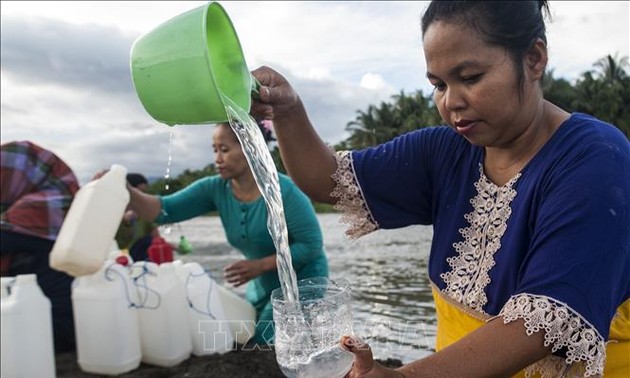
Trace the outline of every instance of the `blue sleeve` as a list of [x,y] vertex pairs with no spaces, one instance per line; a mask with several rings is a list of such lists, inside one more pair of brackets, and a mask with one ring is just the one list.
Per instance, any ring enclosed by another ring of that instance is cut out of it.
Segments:
[[222,180],[217,176],[210,176],[198,180],[186,187],[175,193],[160,197],[162,207],[160,215],[156,218],[155,222],[159,224],[172,223],[183,221],[217,210],[216,202],[214,201],[215,195],[221,188]]
[[466,146],[465,140],[448,127],[441,126],[424,128],[398,137],[384,144],[352,153],[353,169],[370,212],[381,228],[389,229],[403,227],[414,224],[432,224],[435,216],[432,205],[441,185],[445,185],[444,181],[447,174],[436,175],[435,172],[445,172],[455,165],[456,159],[461,158]]
[[521,269],[517,292],[547,296],[571,308],[597,329],[605,339],[608,334],[611,320],[620,304],[630,295],[630,144],[626,138],[615,131],[581,136],[581,142],[570,148],[564,157],[556,161],[552,174],[544,178],[543,189],[538,198],[540,204],[533,216],[534,229],[528,255]]
[[323,239],[320,226],[310,199],[302,192],[297,187],[287,176],[281,175],[280,177],[282,188],[283,203],[288,232],[293,268],[297,272],[314,261],[323,254]]

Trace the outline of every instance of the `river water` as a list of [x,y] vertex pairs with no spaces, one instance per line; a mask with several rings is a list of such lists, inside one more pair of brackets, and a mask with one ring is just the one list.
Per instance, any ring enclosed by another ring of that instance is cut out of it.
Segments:
[[[430,226],[413,226],[396,230],[380,230],[351,242],[345,235],[346,225],[339,222],[340,214],[317,214],[324,237],[324,243],[329,262],[331,279],[344,278],[350,282],[353,293],[352,307],[355,333],[369,342],[376,359],[397,358],[407,363],[432,353],[434,349],[436,325],[435,312],[428,277],[427,265],[432,233]],[[199,262],[216,282],[224,283],[222,270],[227,265],[244,257],[228,244],[218,216],[200,217],[161,229],[162,234],[169,242],[177,244],[181,235],[185,236],[194,248],[191,255],[177,255],[183,262],[192,261]],[[243,296],[246,287],[233,288],[227,284],[225,285]]]

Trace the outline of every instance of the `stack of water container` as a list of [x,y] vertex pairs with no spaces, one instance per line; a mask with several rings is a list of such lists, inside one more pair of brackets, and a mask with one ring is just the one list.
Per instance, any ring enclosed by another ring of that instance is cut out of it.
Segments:
[[[136,369],[141,362],[148,364],[167,367],[176,365],[194,355],[199,356],[230,351],[234,348],[234,342],[246,342],[254,333],[255,311],[251,304],[217,284],[198,263],[183,263],[179,260],[160,264],[149,262],[136,262],[123,267],[118,256],[115,260],[110,258],[96,274],[76,278],[72,294],[76,331],[78,364],[84,372],[114,375]],[[224,308],[231,308],[233,318],[226,318]],[[239,327],[232,327],[237,322]]]
[[[159,264],[152,262],[134,262],[112,242],[130,196],[125,186],[126,168],[114,164],[107,174],[81,188],[72,203],[50,257],[50,267],[76,276],[71,289],[75,326],[78,364],[83,371],[96,374],[117,375],[137,368],[141,362],[166,367],[176,365],[194,355],[198,356],[231,351],[235,342],[243,344],[255,333],[255,311],[252,305],[234,293],[217,284],[198,263],[167,262]],[[55,377],[55,370],[50,303],[37,284],[36,275],[24,275],[9,279],[2,278],[2,365],[1,377]]]

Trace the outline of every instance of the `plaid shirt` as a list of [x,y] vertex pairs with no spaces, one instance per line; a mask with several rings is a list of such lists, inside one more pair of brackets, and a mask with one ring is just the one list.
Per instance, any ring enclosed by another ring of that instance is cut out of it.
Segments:
[[79,188],[78,180],[72,171],[61,159],[51,152],[28,141],[21,141],[2,144],[1,149],[0,203],[1,207],[0,229],[52,240],[55,240],[72,201]]

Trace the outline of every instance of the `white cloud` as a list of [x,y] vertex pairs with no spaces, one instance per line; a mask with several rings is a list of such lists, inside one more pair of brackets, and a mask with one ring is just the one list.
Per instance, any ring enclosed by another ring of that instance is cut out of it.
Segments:
[[360,86],[363,88],[375,90],[381,90],[385,89],[389,87],[382,77],[381,75],[371,73],[367,73],[362,76],[360,83]]
[[296,76],[302,77],[306,79],[317,80],[329,79],[332,77],[330,72],[329,69],[320,67],[313,67],[308,70],[306,73],[296,72]]
[[570,79],[576,78],[586,71],[592,68],[592,64],[600,58],[617,53],[621,56],[628,56],[630,48],[630,2],[626,1],[554,1],[551,2],[552,18],[547,27],[550,56],[550,66],[555,69],[555,73]]

